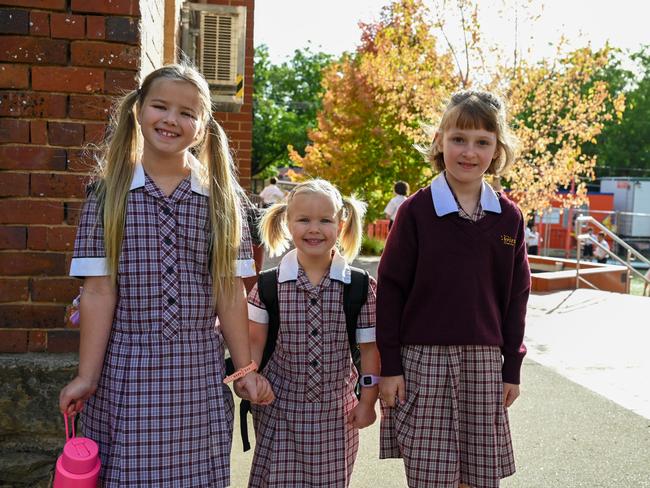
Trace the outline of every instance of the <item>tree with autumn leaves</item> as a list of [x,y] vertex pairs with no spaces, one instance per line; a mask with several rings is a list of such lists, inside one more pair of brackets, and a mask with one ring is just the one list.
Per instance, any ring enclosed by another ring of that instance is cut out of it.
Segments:
[[[399,0],[383,10],[380,20],[372,24],[361,24],[361,43],[356,52],[329,66],[323,74],[323,105],[318,117],[318,126],[308,134],[311,141],[303,156],[290,150],[290,158],[303,168],[306,176],[319,176],[333,181],[346,193],[356,192],[370,204],[370,218],[378,216],[389,198],[394,180],[405,180],[414,188],[426,185],[434,173],[415,147],[427,142],[422,123],[436,124],[450,95],[460,88],[488,88],[496,91],[506,100],[512,127],[520,142],[520,161],[502,181],[527,215],[549,208],[558,188],[572,188],[564,198],[564,206],[583,203],[586,190],[585,183],[593,179],[595,157],[583,154],[581,149],[585,143],[595,141],[606,121],[621,115],[624,105],[623,97],[613,99],[606,82],[596,75],[609,63],[609,48],[595,51],[585,47],[553,59],[533,64],[519,59],[511,66],[502,65],[473,79],[470,75],[470,60],[484,59],[484,53],[491,50],[481,42],[477,3],[469,0],[450,2],[461,13],[464,37],[461,46],[454,46],[445,35],[445,18],[439,14],[435,19],[421,0]],[[447,46],[439,44],[434,28],[443,34]]]
[[[608,64],[611,54],[609,47],[594,52],[588,48],[581,48],[557,59],[552,63],[547,60],[532,66],[524,63],[517,67],[508,82],[507,93],[513,128],[520,142],[520,159],[506,178],[514,198],[526,214],[551,208],[551,202],[560,199],[564,207],[579,205],[586,202],[586,184],[595,178],[596,156],[585,154],[582,149],[587,142],[594,143],[608,121],[621,118],[625,101],[623,94],[613,97],[605,80],[596,80],[596,75]],[[555,191],[560,188],[571,190],[559,197]]]
[[306,148],[304,158],[295,151],[290,151],[291,160],[303,167],[306,175],[323,177],[336,183],[344,193],[356,192],[370,204],[370,217],[378,215],[395,180],[407,181],[413,189],[423,185],[432,175],[432,171],[423,161],[421,156],[414,148],[414,143],[426,143],[420,122],[434,119],[440,111],[445,101],[456,85],[453,62],[450,55],[442,54],[424,16],[425,12],[416,2],[401,2],[384,11],[382,19],[378,24],[361,24],[361,44],[355,54],[346,56],[326,69],[323,75],[323,107],[317,118],[318,127],[309,134],[312,144]]

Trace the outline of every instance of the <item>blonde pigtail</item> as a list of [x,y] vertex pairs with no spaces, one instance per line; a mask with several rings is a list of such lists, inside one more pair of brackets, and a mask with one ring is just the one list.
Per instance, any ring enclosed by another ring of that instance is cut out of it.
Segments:
[[286,224],[286,220],[288,204],[285,202],[280,202],[273,205],[266,210],[259,224],[260,235],[267,251],[273,256],[278,256],[288,249],[290,237]]
[[236,179],[236,172],[232,158],[229,151],[226,134],[218,123],[210,115],[206,129],[206,133],[198,158],[207,170],[207,181],[209,189],[211,236],[211,272],[213,279],[213,300],[216,307],[217,297],[223,294],[227,297],[234,297],[235,290],[236,263],[242,235],[242,215],[240,195],[242,191]]
[[340,245],[343,257],[350,263],[358,254],[361,246],[363,230],[363,221],[367,206],[364,202],[358,200],[352,196],[348,197],[343,197],[343,208],[345,212],[345,218],[339,238]]
[[108,135],[103,147],[104,158],[99,161],[99,180],[95,192],[98,202],[98,218],[102,221],[104,229],[104,241],[107,265],[112,281],[116,282],[121,247],[123,238],[126,215],[126,203],[132,179],[136,157],[139,145],[139,139],[134,108],[139,99],[139,92],[135,90],[125,96],[120,102],[107,130]]

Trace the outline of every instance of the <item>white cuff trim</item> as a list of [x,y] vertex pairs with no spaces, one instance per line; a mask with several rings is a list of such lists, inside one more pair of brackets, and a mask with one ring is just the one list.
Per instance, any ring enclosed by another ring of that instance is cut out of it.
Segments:
[[371,343],[376,341],[376,330],[374,326],[370,327],[358,328],[356,330],[356,340],[358,344],[365,343]]
[[73,277],[83,278],[89,276],[108,276],[109,274],[107,267],[107,262],[106,258],[102,257],[100,258],[73,258],[71,261],[70,271],[69,275]]
[[253,259],[247,259],[243,260],[236,260],[236,276],[244,278],[250,277],[256,275],[256,271],[255,262]]
[[248,316],[250,320],[263,324],[269,324],[269,316],[268,312],[264,309],[258,307],[248,302]]

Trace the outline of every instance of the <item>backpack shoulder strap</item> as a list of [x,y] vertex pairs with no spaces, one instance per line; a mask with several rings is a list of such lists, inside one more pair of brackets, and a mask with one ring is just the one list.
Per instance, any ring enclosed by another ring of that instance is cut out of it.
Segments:
[[369,281],[369,276],[366,270],[351,267],[351,283],[344,285],[344,296],[343,298],[349,344],[352,352],[356,349],[356,331],[359,313],[361,309],[367,300]]
[[260,299],[264,305],[269,316],[268,333],[261,363],[259,367],[260,372],[268,362],[275,348],[279,329],[280,321],[278,298],[277,273],[277,268],[273,268],[260,272],[258,278],[258,291]]

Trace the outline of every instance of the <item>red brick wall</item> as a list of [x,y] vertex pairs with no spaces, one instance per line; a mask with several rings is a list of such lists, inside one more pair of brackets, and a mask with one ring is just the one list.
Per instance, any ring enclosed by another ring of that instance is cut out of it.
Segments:
[[[160,64],[163,50],[159,41],[162,37],[164,5],[160,0],[0,0],[0,352],[60,352],[77,351],[78,331],[67,324],[66,311],[81,282],[67,276],[77,221],[90,166],[85,145],[102,138],[113,97],[136,86],[138,71],[148,72]],[[253,0],[221,0],[214,3],[247,7],[245,87],[244,105],[239,113],[216,113],[231,141],[243,185],[250,186],[252,135],[253,35]],[[145,32],[141,34],[138,28],[142,16]]]
[[254,25],[254,0],[210,0],[206,3],[221,5],[245,6],[247,10],[246,15],[246,38],[245,61],[244,94],[244,102],[240,111],[231,113],[219,112],[215,113],[217,120],[221,123],[229,138],[235,159],[239,167],[240,181],[245,188],[250,189],[251,181],[252,153],[252,126],[253,120],[252,111],[253,89],[254,47],[253,39]]
[[[67,323],[67,309],[81,282],[67,276],[78,217],[90,168],[86,145],[102,139],[113,96],[135,87],[138,73],[147,73],[162,63],[164,3],[156,0],[0,0],[0,352],[65,352],[78,350],[78,332]],[[241,113],[216,113],[229,136],[244,186],[250,185],[252,133],[253,39],[253,0],[231,0],[214,3],[247,6],[245,96]]]
[[66,307],[78,291],[79,281],[66,276],[89,165],[83,149],[87,143],[101,140],[113,96],[136,86],[135,78],[140,67],[139,9],[138,0],[1,0],[0,5],[0,341],[0,352],[19,352],[36,351],[63,352],[77,350],[78,331],[65,326]]

